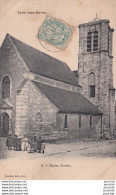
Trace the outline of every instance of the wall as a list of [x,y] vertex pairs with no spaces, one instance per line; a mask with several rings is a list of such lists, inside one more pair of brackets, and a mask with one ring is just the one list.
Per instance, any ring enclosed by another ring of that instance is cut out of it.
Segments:
[[15,132],[16,135],[23,135],[27,133],[28,132],[27,128],[28,116],[28,103],[29,87],[29,82],[28,82],[23,86],[22,90],[17,90],[16,105],[16,117]]
[[115,127],[114,134],[114,138],[116,138],[116,106],[115,108]]
[[30,72],[30,73],[26,75],[25,73],[25,78],[27,77],[31,80],[37,81],[45,84],[59,88],[61,88],[67,90],[76,92],[81,93],[82,87],[78,85],[77,86],[69,84],[59,81],[46,77],[35,73]]
[[23,75],[24,74],[28,72],[28,70],[25,65],[19,54],[16,49],[9,36],[7,36],[7,37],[3,43],[3,45],[1,47],[0,60],[0,103],[3,100],[1,96],[1,83],[4,76],[7,75],[10,77],[11,81],[11,90],[10,88],[11,96],[6,100],[9,102],[13,105],[13,109],[10,111],[12,112],[10,118],[11,116],[12,122],[11,120],[10,130],[13,131],[14,131],[15,127],[15,123],[16,105],[16,91],[19,84],[19,81],[23,79],[24,78]]
[[[78,69],[79,75],[79,84],[82,86],[83,90],[82,90],[84,95],[88,97],[91,101],[97,105],[98,105],[99,109],[104,113],[103,118],[103,129],[104,133],[107,137],[111,134],[115,127],[114,122],[113,120],[115,116],[114,113],[114,106],[113,108],[114,102],[114,98],[111,98],[110,92],[109,88],[113,88],[113,83],[112,62],[112,34],[113,30],[109,26],[109,21],[107,20],[103,20],[101,21],[85,24],[80,25],[79,30],[79,52],[78,59],[79,63],[78,65],[79,71]],[[87,33],[90,31],[88,30],[94,28],[96,25],[96,29],[98,32],[98,38],[99,36],[98,43],[98,51],[87,52]],[[95,76],[95,97],[90,97],[89,92],[89,80],[88,80],[90,72],[94,72]]]
[[79,126],[79,117],[80,115],[76,114],[67,114],[68,119],[67,128],[64,128],[64,126],[65,114],[57,114],[57,128],[58,128],[60,132],[64,132],[65,135],[67,132],[67,136],[68,136],[73,139],[74,138],[82,138],[86,137],[90,138],[94,137],[92,138],[100,138],[101,132],[102,131],[101,126],[101,116],[99,115],[94,116],[93,114],[92,119],[92,125],[90,125],[90,115],[81,115],[81,124],[80,128]]
[[110,90],[110,136],[113,137],[115,133],[116,128],[115,125],[115,90],[113,89],[114,90]]
[[[90,116],[88,115],[81,115],[81,127],[79,127],[79,115],[77,114],[68,114],[68,128],[64,128],[64,122],[65,114],[62,114],[58,113],[58,108],[53,105],[51,101],[30,81],[27,81],[17,95],[17,104],[16,123],[16,134],[21,135],[34,135],[41,136],[45,139],[56,139],[54,140],[61,139],[59,140],[66,139],[70,139],[86,137],[91,138],[89,137],[100,138],[101,132],[101,116],[95,115],[97,116],[92,116],[92,125],[90,125]],[[41,118],[39,114],[39,119],[37,116],[38,113],[41,114]]]
[[[36,87],[31,81],[27,81],[25,85],[24,85],[19,93],[18,95],[17,93],[17,104],[16,123],[16,130],[15,130],[17,134],[23,134],[34,135],[45,137],[51,137],[53,132],[57,131],[56,130],[56,114],[58,111],[58,110],[44,94],[37,88]],[[41,118],[36,115],[39,113],[41,114]]]

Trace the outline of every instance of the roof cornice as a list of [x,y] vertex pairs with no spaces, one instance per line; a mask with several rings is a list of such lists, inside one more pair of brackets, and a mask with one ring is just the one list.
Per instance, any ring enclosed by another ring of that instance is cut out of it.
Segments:
[[103,22],[108,23],[110,23],[110,21],[106,19],[102,19],[104,20],[94,21],[90,22],[81,24],[78,25],[78,28],[87,26],[91,26],[95,25],[100,24]]

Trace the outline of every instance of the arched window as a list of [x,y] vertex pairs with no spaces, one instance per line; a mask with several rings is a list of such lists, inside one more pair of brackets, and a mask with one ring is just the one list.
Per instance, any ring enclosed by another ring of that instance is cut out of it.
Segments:
[[79,127],[81,127],[81,115],[79,115]]
[[36,115],[36,120],[37,122],[41,122],[42,121],[42,117],[40,112],[39,111]]
[[68,119],[67,115],[65,115],[64,126],[64,128],[67,128],[68,126]]
[[91,47],[92,37],[92,33],[90,32],[88,32],[87,37],[87,52],[90,52],[92,48]]
[[93,34],[93,51],[99,50],[98,49],[98,31],[94,31]]
[[90,73],[89,78],[89,89],[90,97],[95,97],[95,74],[94,73]]
[[90,125],[92,125],[92,116],[90,116]]
[[7,76],[5,76],[2,81],[2,98],[9,98],[10,96],[10,78]]

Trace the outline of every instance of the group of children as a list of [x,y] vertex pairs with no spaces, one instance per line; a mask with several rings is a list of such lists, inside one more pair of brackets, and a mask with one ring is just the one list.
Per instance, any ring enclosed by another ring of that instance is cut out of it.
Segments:
[[42,152],[44,155],[45,148],[45,144],[44,139],[43,141],[41,137],[40,136],[38,140],[36,136],[29,138],[25,138],[27,137],[20,138],[16,135],[9,134],[6,141],[6,145],[10,151],[11,150],[14,149],[16,151],[28,151],[29,153],[36,152],[40,152],[38,153]]

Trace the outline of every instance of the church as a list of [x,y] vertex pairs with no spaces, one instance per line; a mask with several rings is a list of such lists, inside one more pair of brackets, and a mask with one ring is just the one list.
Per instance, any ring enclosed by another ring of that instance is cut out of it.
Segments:
[[24,43],[8,34],[6,36],[0,48],[0,136],[6,137],[10,133],[27,136],[32,135],[41,136],[45,139],[51,139],[58,140],[78,138],[92,138],[99,139],[104,137],[109,139],[116,136],[115,129],[115,89],[113,86],[112,59],[113,59],[112,52],[112,35],[114,30],[109,25],[109,20],[101,20],[96,17],[93,21],[79,25],[79,43],[78,66],[78,71],[71,71],[67,64],[56,59]]

